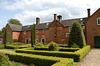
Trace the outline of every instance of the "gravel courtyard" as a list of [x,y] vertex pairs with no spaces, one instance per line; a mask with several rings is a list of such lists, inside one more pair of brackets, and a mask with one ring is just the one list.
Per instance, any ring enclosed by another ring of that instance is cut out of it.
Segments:
[[82,59],[79,65],[80,66],[100,66],[100,49],[92,48],[94,49],[91,49],[87,55]]

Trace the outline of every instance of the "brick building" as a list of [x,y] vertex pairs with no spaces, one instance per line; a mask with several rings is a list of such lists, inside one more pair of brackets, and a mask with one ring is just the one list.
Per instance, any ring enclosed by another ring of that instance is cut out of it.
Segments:
[[[94,13],[90,16],[90,9],[87,10],[88,14],[88,17],[84,18],[80,18],[74,19],[62,20],[62,18],[61,20],[62,16],[56,16],[58,15],[54,14],[54,20],[51,22],[40,23],[40,18],[37,17],[36,20],[36,40],[37,44],[39,42],[48,43],[52,41],[53,41],[59,44],[67,44],[68,42],[68,37],[70,33],[72,24],[75,20],[79,22],[82,26],[86,36],[87,44],[89,44],[93,47],[99,46],[100,48],[100,45],[97,43],[100,43],[99,38],[100,40],[100,29],[99,31],[100,27],[100,9],[99,9]],[[11,32],[12,36],[13,39],[17,39],[20,42],[26,43],[30,43],[31,41],[31,31],[32,25],[22,26],[11,24],[8,23],[6,26],[9,32]],[[96,41],[98,42],[95,42]]]

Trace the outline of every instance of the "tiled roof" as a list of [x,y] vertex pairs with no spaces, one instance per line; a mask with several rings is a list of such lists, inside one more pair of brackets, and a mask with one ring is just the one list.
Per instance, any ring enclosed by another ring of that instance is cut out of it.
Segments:
[[[84,25],[84,22],[88,19],[86,18],[79,18],[77,19],[73,19],[63,20],[60,22],[64,27],[68,26],[72,26],[72,23],[76,20],[77,21],[82,25]],[[13,31],[24,31],[31,30],[32,26],[33,25],[22,26],[11,24],[9,24],[9,25]],[[48,22],[46,23],[41,23],[35,27],[37,28],[35,29],[44,29],[48,28],[48,26],[53,22]]]
[[21,31],[22,30],[22,26],[13,24],[8,23],[8,24],[12,30],[13,31]]

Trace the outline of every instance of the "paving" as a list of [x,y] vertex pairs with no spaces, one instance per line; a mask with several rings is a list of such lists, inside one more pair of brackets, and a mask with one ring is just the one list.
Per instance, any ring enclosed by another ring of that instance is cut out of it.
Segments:
[[100,49],[92,48],[94,49],[91,49],[87,55],[82,59],[79,65],[80,66],[100,66]]

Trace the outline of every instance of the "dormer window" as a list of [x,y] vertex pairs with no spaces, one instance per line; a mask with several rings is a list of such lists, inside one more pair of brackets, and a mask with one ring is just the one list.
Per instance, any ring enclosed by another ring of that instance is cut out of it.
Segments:
[[97,25],[100,25],[100,18],[97,18]]
[[24,35],[26,35],[26,31],[24,31]]

